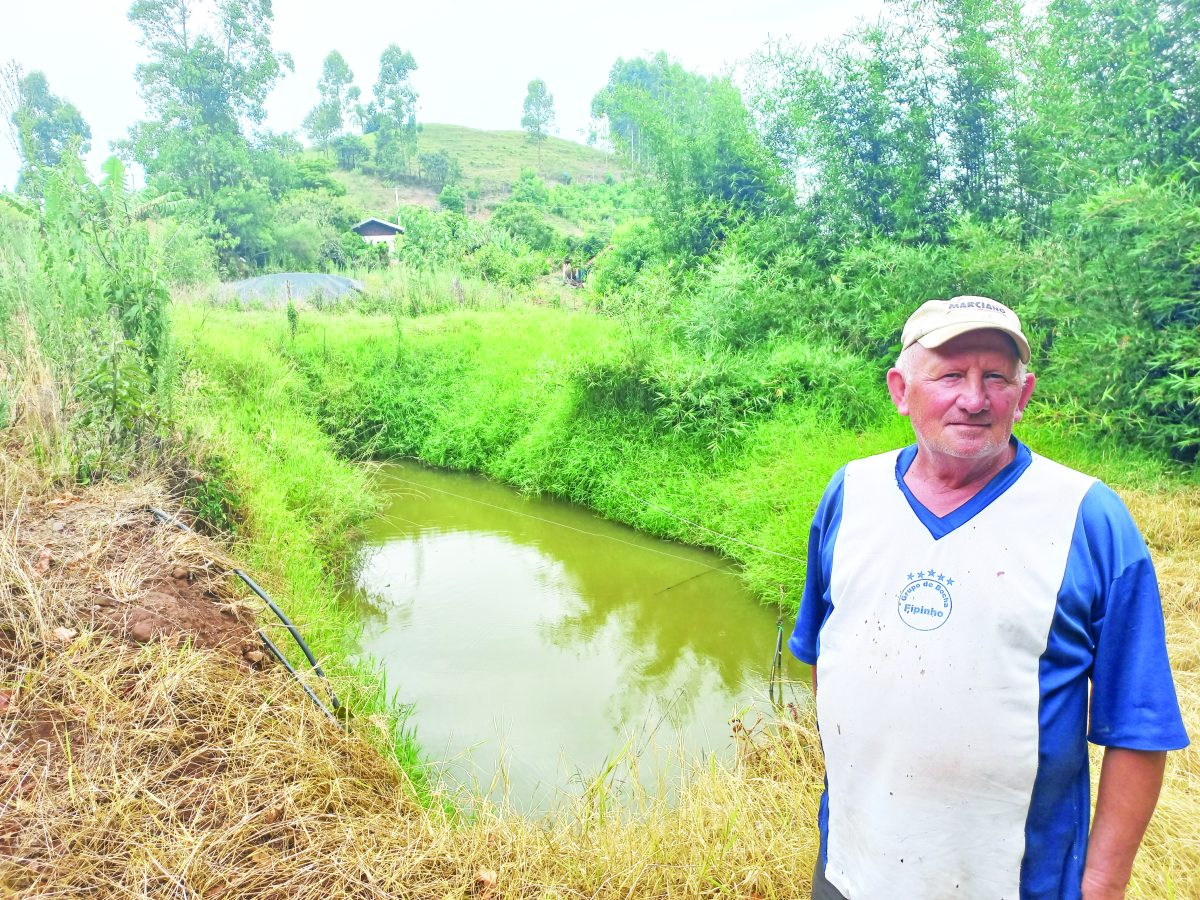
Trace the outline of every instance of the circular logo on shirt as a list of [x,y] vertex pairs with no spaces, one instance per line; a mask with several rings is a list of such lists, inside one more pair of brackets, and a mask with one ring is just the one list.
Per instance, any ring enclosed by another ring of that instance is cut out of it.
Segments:
[[908,583],[898,596],[898,612],[901,620],[908,626],[916,630],[929,631],[938,629],[949,619],[953,606],[949,586],[953,584],[953,579],[934,571],[916,573],[915,577],[910,574]]

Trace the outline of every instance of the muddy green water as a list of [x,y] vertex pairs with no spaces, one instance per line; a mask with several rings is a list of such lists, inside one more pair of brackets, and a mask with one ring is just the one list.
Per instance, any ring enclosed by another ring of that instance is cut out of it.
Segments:
[[[768,710],[767,683],[777,635],[777,614],[748,596],[733,568],[712,553],[646,536],[570,503],[529,497],[479,477],[429,469],[411,462],[383,465],[378,476],[391,501],[381,515],[367,526],[357,579],[365,624],[361,648],[383,664],[389,688],[416,707],[411,723],[428,757],[445,761],[449,778],[528,812],[545,810],[580,790],[628,747],[640,754],[635,775],[645,787],[673,789],[681,760],[731,752],[730,718]],[[605,788],[618,791],[633,776],[627,764],[611,770]],[[808,676],[784,649],[786,678],[802,684]],[[805,688],[790,684],[785,699],[807,703]]]

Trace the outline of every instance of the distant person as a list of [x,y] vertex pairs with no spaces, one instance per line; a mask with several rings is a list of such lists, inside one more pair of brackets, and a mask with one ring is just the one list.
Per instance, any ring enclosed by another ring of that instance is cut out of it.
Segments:
[[[1144,541],[1119,497],[1102,483],[1032,452],[1011,434],[1034,390],[1028,342],[1013,311],[983,296],[922,304],[903,327],[901,354],[886,379],[897,412],[910,418],[917,442],[903,449],[852,462],[834,475],[816,511],[810,534],[807,579],[790,648],[812,666],[819,728],[828,777],[819,815],[820,847],[812,895],[819,900],[1000,900],[1106,900],[1124,897],[1134,858],[1159,796],[1167,751],[1188,745],[1165,649],[1164,624],[1155,573]],[[1089,830],[1088,740],[1105,747],[1096,813]]]
[[561,266],[562,280],[564,285],[569,284],[571,279],[571,269],[569,259],[564,259]]

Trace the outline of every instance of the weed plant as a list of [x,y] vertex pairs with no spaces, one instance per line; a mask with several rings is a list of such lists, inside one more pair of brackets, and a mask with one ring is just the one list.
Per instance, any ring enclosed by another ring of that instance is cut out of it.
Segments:
[[10,211],[23,225],[24,238],[0,253],[0,330],[5,335],[0,350],[14,367],[30,355],[49,368],[66,429],[52,432],[63,445],[43,453],[60,458],[60,478],[88,480],[123,475],[146,464],[171,401],[174,364],[170,349],[167,286],[160,269],[160,257],[143,220],[148,205],[127,190],[124,169],[115,157],[104,164],[105,179],[94,185],[87,177],[79,160],[68,155],[60,166],[43,172],[44,197],[38,204],[5,196]]

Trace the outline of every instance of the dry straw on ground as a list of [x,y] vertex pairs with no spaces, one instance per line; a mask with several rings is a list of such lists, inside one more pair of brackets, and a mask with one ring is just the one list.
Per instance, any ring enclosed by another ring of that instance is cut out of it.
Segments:
[[[0,447],[0,874],[0,894],[40,897],[366,898],[803,897],[816,850],[814,822],[821,775],[812,723],[786,721],[740,733],[736,763],[694,765],[676,803],[643,795],[630,812],[616,813],[601,779],[575,805],[539,822],[487,807],[468,817],[450,815],[439,798],[420,805],[403,773],[373,750],[370,719],[353,719],[345,732],[327,720],[277,667],[255,671],[239,657],[240,645],[200,649],[167,630],[140,644],[112,624],[111,610],[139,606],[167,571],[183,566],[220,614],[241,612],[216,574],[227,565],[216,546],[153,524],[144,507],[168,502],[161,487],[151,482],[65,493],[47,482],[18,446]],[[1200,497],[1195,492],[1130,496],[1160,564],[1180,696],[1193,734],[1200,717]],[[1131,897],[1200,897],[1200,755],[1191,750],[1172,755],[1162,801],[1136,871]]]

